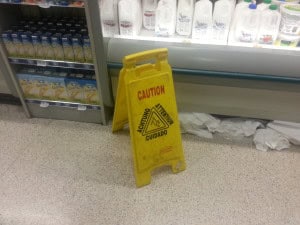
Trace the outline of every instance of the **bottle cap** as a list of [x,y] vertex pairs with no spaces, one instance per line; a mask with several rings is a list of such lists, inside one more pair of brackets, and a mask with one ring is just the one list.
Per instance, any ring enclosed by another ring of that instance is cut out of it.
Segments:
[[272,0],[263,0],[263,3],[267,4],[271,4]]
[[249,9],[256,9],[257,7],[257,5],[252,3],[252,4],[249,5]]
[[270,5],[269,8],[271,10],[277,10],[278,8],[278,6],[276,5]]

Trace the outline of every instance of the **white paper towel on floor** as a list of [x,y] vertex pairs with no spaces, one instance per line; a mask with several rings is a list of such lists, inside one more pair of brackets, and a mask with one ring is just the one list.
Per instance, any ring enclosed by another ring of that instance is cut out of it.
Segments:
[[287,138],[281,135],[281,134],[274,130],[269,128],[265,128],[267,129],[258,129],[256,132],[254,136],[254,140],[253,140],[255,144],[257,149],[263,151],[268,151],[269,149],[276,150],[281,150],[286,149],[290,147],[290,144]]
[[217,132],[224,134],[227,137],[248,137],[254,135],[256,131],[259,127],[263,127],[263,125],[261,122],[254,120],[245,119],[237,118],[232,118],[228,119],[225,119],[221,121],[220,125],[217,129]]
[[275,130],[287,138],[291,143],[296,145],[300,145],[300,123],[296,123],[280,121],[275,121],[268,123],[268,125],[267,126],[272,129]]
[[200,137],[208,138],[212,138],[213,137],[211,133],[215,131],[219,125],[220,124],[220,120],[208,114],[202,113],[188,113],[182,112],[184,113],[179,113],[179,118],[181,126],[181,129],[183,133],[188,133],[196,135]]

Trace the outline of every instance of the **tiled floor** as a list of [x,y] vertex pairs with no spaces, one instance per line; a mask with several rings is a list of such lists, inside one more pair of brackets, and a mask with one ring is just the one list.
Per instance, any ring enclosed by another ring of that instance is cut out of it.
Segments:
[[14,106],[0,105],[0,225],[92,225],[97,224],[112,225],[149,225],[174,225],[195,224],[216,225],[220,224],[286,225],[300,225],[300,148],[295,147],[285,151],[262,152],[255,150],[250,140],[229,142],[220,138],[205,140],[189,135],[182,136],[188,168],[185,172],[176,175],[172,174],[169,168],[164,168],[154,172],[152,184],[139,190],[135,188],[133,175],[129,133],[125,131],[112,135],[109,127],[98,125],[72,122],[25,118],[20,107]]

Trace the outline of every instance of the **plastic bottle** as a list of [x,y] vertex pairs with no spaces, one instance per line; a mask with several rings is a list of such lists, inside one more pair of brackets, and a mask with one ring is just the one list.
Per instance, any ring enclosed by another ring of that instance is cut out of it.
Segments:
[[276,40],[278,35],[279,27],[281,18],[281,14],[277,11],[277,5],[270,5],[268,10],[265,10],[261,16],[261,22],[257,38],[257,41],[262,44],[271,44],[275,43]]
[[156,12],[155,32],[157,36],[163,36],[167,37],[172,35],[175,33],[176,19],[176,0],[160,0],[158,4],[158,6]]
[[235,10],[235,9],[237,2],[236,0],[229,0],[230,3],[231,1],[232,9],[232,14]]
[[139,33],[143,25],[143,15],[142,8],[142,4],[141,0],[134,0],[138,3],[137,4],[136,3],[137,7],[136,11],[138,12],[136,16],[137,26],[138,26],[137,30],[138,28],[138,33]]
[[257,5],[257,9],[261,11],[263,11],[269,9],[269,7],[272,2],[272,0],[263,0],[263,2]]
[[121,35],[125,35],[134,36],[139,34],[141,27],[142,23],[141,14],[141,3],[137,0],[121,0],[118,5],[119,17],[119,23],[120,33]]
[[118,0],[101,0],[100,5],[101,20],[102,26],[103,36],[108,37],[113,37],[115,34],[119,34],[118,15]]
[[243,12],[242,11],[243,9],[247,9],[251,3],[251,0],[245,0],[237,4],[235,8],[233,22],[236,22]]
[[245,42],[250,43],[255,42],[260,23],[260,11],[257,10],[257,8],[256,4],[250,4],[247,10],[246,9],[241,18],[240,16],[238,21],[236,29],[236,39],[241,42]]
[[220,0],[215,3],[213,15],[213,39],[215,42],[225,44],[227,41],[231,20],[232,14],[232,2],[228,0]]
[[146,29],[150,30],[154,30],[155,28],[155,21],[156,9],[158,4],[158,0],[143,0],[143,25]]
[[[287,35],[296,36],[300,37],[300,5],[298,4],[282,4],[280,7],[280,12],[282,16],[280,27],[280,33],[283,34]],[[292,37],[288,39],[293,39]]]
[[194,6],[194,0],[179,0],[178,5],[177,14],[176,27],[176,31],[179,35],[188,36],[191,34],[192,29]]
[[242,16],[245,9],[246,10],[251,3],[251,0],[245,0],[243,1],[238,3],[236,6],[234,11],[234,15],[232,20],[229,35],[228,42],[230,43],[235,42],[235,32],[237,24],[239,20]]
[[201,0],[197,2],[196,1],[194,14],[193,25],[192,38],[197,39],[204,40],[208,40],[211,38],[212,24],[212,10],[213,6],[211,1],[209,0]]

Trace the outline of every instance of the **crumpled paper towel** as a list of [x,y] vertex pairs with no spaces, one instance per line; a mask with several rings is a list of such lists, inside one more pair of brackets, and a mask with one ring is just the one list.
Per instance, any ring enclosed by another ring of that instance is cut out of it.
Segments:
[[262,123],[258,121],[254,120],[238,118],[228,118],[230,119],[226,119],[222,120],[218,128],[217,127],[217,132],[224,134],[224,136],[229,137],[248,137],[254,135],[257,129],[261,127],[264,127]]
[[267,126],[272,129],[275,130],[281,134],[289,140],[292,144],[296,145],[300,145],[300,123],[294,123],[290,122],[278,121],[275,120],[275,121],[268,123],[268,125]]
[[267,151],[270,149],[275,150],[279,150],[279,151],[290,147],[290,144],[288,139],[276,131],[269,128],[265,128],[267,129],[258,129],[255,134],[253,140],[255,144],[257,149],[263,151]]
[[208,114],[202,113],[191,113],[181,112],[183,113],[179,113],[179,118],[181,126],[181,130],[183,133],[187,133],[196,135],[199,137],[207,138],[211,138],[213,137],[211,132],[214,132],[220,124],[220,120]]

